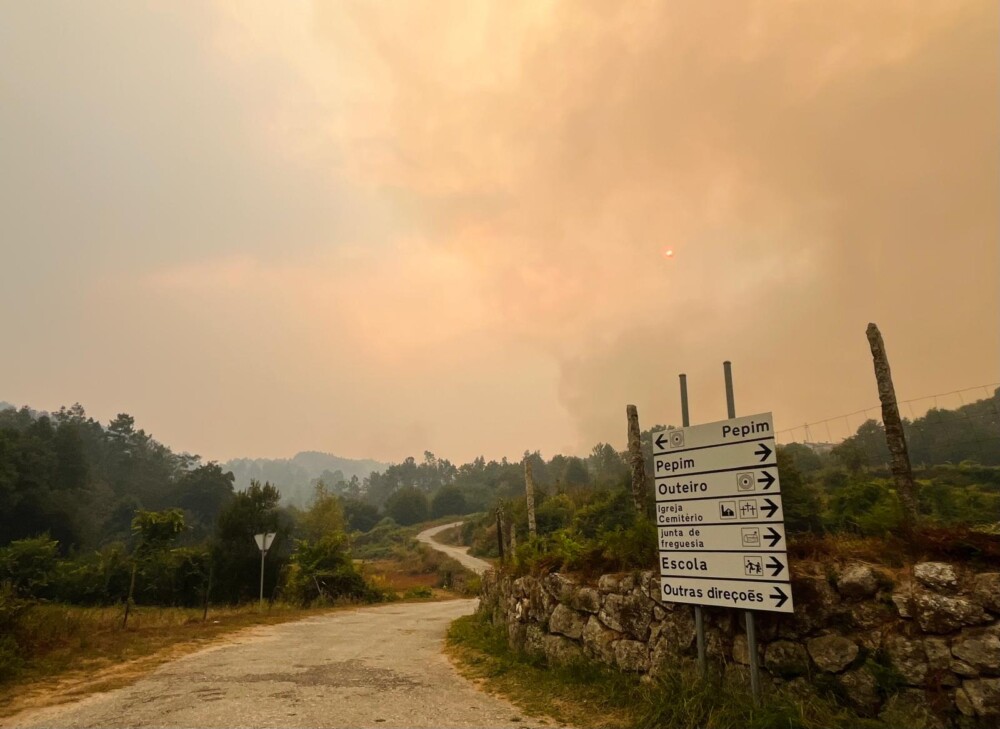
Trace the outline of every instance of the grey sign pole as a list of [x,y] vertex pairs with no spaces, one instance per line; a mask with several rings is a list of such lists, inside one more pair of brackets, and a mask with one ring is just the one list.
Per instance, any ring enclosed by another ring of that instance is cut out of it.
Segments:
[[[707,662],[703,611],[701,606],[696,604],[694,608],[694,612],[696,631],[696,639],[699,669],[703,677],[707,675]],[[686,374],[679,374],[682,417],[682,427],[690,426],[689,410]]]
[[263,608],[264,571],[265,565],[265,558],[268,551],[274,540],[275,533],[263,533],[256,534],[254,538],[260,550],[261,554],[260,584],[259,603],[260,608]]
[[[755,703],[760,701],[760,681],[758,659],[758,647],[756,638],[754,616],[753,612],[745,609],[744,613],[748,647],[752,693]],[[731,361],[724,361],[723,365],[728,414],[728,418],[732,419],[736,418]]]

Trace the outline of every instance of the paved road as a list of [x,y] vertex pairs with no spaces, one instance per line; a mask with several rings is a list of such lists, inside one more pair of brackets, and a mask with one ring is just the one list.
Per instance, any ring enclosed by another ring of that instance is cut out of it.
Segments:
[[520,711],[509,703],[481,692],[458,674],[441,651],[446,625],[475,608],[475,599],[441,602],[386,605],[333,613],[296,622],[253,629],[228,643],[205,649],[164,665],[130,687],[92,696],[73,704],[31,711],[0,722],[0,726],[53,727],[539,727],[545,724],[520,718]]
[[468,547],[460,547],[442,544],[433,539],[434,536],[443,531],[462,524],[462,520],[424,530],[415,537],[425,543],[455,559],[472,571],[480,575],[486,570],[492,566],[483,560],[467,555]]

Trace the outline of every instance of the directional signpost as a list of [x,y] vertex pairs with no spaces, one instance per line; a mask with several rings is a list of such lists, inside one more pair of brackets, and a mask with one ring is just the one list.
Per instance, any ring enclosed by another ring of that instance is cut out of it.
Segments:
[[793,613],[779,476],[777,468],[772,414],[768,413],[654,433],[654,465],[662,599],[666,601],[768,611]]
[[276,534],[274,533],[260,533],[253,536],[261,553],[260,588],[260,595],[259,602],[261,607],[263,607],[264,564],[265,557],[272,544]]

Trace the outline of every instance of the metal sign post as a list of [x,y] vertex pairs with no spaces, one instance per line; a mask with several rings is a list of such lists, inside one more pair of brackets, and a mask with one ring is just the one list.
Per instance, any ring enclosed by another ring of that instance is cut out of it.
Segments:
[[[749,656],[752,694],[757,703],[760,698],[760,683],[758,659],[758,647],[756,637],[754,616],[752,611],[745,609],[744,614]],[[730,419],[736,419],[731,362],[727,360],[723,363],[727,405],[727,414]]]
[[263,594],[265,558],[268,551],[271,546],[276,535],[275,533],[257,533],[254,538],[261,553],[260,586],[259,606],[263,609]]
[[[703,611],[701,605],[694,605],[694,611],[696,634],[696,640],[699,670],[703,678],[707,675],[707,661]],[[682,420],[682,427],[690,426],[687,385],[686,374],[679,374],[681,402]]]

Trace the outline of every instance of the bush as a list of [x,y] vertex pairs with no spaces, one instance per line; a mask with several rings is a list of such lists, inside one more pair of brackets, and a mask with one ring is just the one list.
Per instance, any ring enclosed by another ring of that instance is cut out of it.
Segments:
[[22,617],[31,606],[30,602],[18,598],[10,581],[0,583],[0,682],[13,678],[20,672],[24,664],[21,647],[18,642],[16,636],[18,634]]
[[0,582],[7,582],[13,591],[23,596],[45,597],[57,565],[58,543],[45,534],[37,537],[14,541],[0,550]]
[[285,583],[285,594],[288,599],[306,606],[318,601],[334,601],[342,599],[373,601],[379,597],[356,569],[347,551],[343,535],[331,534],[313,542],[300,540],[290,562]]

